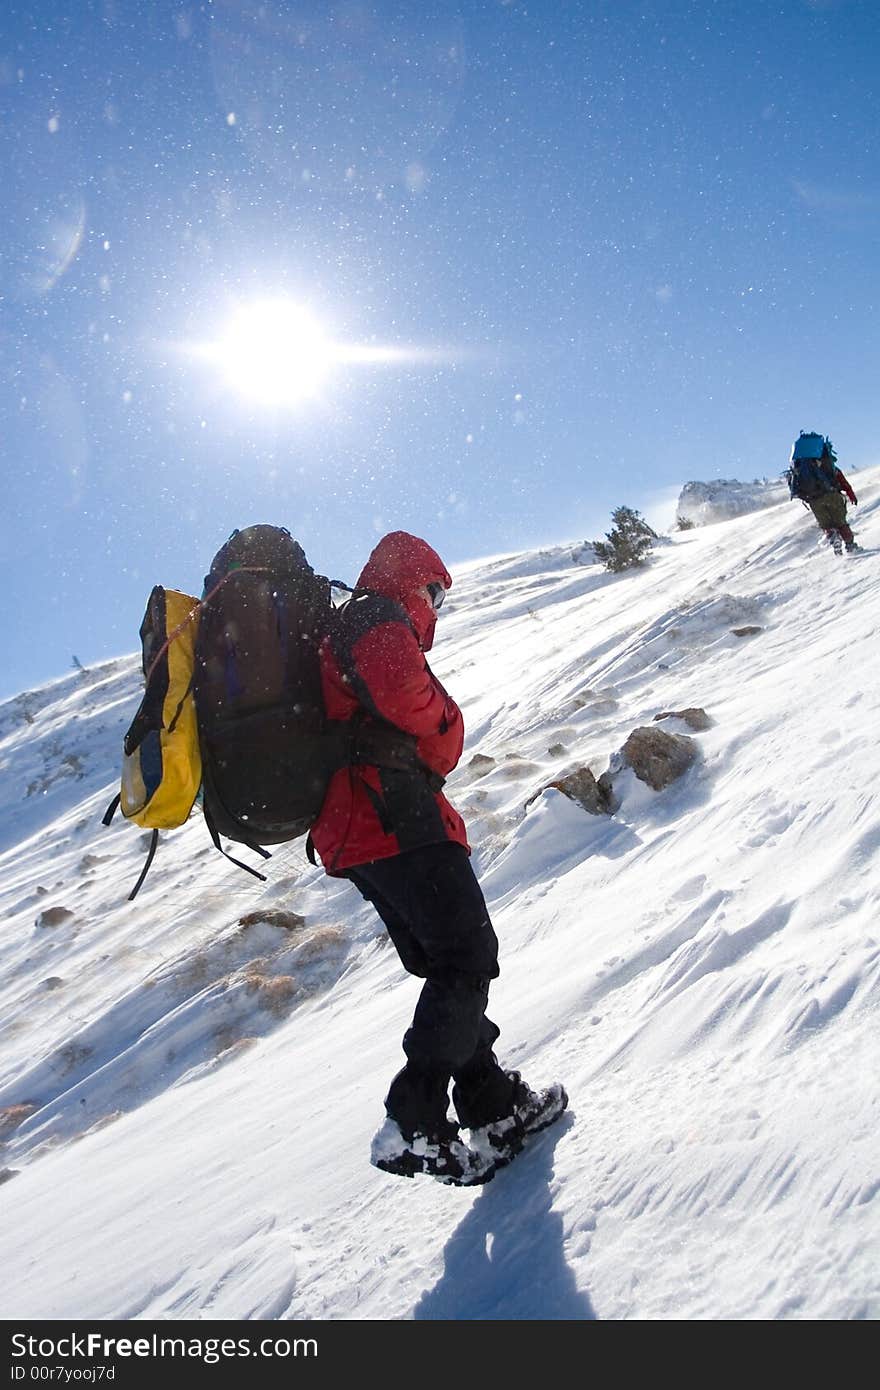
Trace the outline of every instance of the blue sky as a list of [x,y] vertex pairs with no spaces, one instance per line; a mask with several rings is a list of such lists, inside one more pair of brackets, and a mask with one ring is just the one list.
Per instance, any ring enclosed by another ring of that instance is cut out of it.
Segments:
[[[131,650],[152,583],[197,591],[212,555],[234,526],[269,520],[289,526],[318,570],[352,581],[379,534],[402,526],[428,538],[449,562],[604,532],[611,508],[623,502],[652,514],[689,479],[773,475],[784,467],[792,439],[802,427],[831,434],[845,470],[876,462],[879,7],[871,0],[572,0],[568,3],[430,0],[417,6],[380,0],[222,0],[209,4],[93,0],[76,4],[11,2],[0,19],[0,436],[3,442],[0,588],[7,654],[0,694],[10,694],[85,662]],[[230,317],[264,301],[306,307],[333,347],[322,379],[302,392],[303,360],[293,358],[290,399],[264,399],[227,349]]]

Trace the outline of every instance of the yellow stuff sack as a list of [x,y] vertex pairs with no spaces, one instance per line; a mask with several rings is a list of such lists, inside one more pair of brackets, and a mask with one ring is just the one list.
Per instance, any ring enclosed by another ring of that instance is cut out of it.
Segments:
[[[152,831],[146,862],[128,900],[135,898],[148,872],[157,847],[159,831],[177,828],[187,821],[200,790],[203,772],[194,689],[195,644],[204,601],[184,593],[155,585],[151,593],[140,630],[145,688],[141,703],[123,742],[121,788],[103,815],[103,824],[109,826],[118,807],[129,821]],[[208,827],[216,846],[237,865],[264,882],[264,875],[223,851],[216,828],[209,822]],[[257,845],[252,847],[267,859],[269,853]]]
[[157,585],[153,588],[140,630],[145,686],[143,700],[125,737],[119,805],[124,816],[138,825],[155,830],[177,828],[188,819],[201,786],[202,770],[193,687],[194,651],[200,605],[195,597]]

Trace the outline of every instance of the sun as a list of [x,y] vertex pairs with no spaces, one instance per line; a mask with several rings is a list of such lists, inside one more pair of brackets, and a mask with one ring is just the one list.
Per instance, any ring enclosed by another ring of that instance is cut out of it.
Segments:
[[338,356],[324,328],[308,309],[289,300],[277,298],[252,302],[235,310],[218,339],[202,351],[219,365],[231,388],[255,402],[269,406],[294,405],[315,395],[327,378]]
[[305,305],[279,295],[240,302],[229,309],[226,319],[207,340],[185,341],[177,345],[186,356],[209,364],[219,374],[228,392],[273,412],[296,407],[320,396],[338,368],[348,372],[398,367],[416,368],[462,362],[468,353],[447,347],[348,342],[342,340]]

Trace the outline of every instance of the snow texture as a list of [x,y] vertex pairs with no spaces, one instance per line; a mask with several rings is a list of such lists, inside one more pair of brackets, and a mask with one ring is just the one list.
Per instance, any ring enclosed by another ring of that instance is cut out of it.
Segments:
[[[469,743],[448,790],[465,817],[502,952],[489,1010],[502,1028],[499,1056],[535,1086],[564,1081],[571,1110],[486,1188],[471,1190],[388,1176],[369,1166],[370,1145],[419,986],[403,972],[378,920],[350,886],[308,865],[302,841],[274,851],[263,886],[215,854],[200,818],[162,839],[152,870],[134,904],[126,900],[143,860],[145,833],[99,820],[115,789],[122,735],[140,697],[134,656],[75,673],[0,705],[0,998],[0,1188],[3,1319],[872,1319],[880,1315],[880,1104],[878,1100],[880,728],[880,468],[861,472],[853,521],[866,555],[838,558],[822,546],[811,516],[764,487],[724,484],[726,498],[753,496],[749,514],[670,536],[642,570],[611,576],[581,547],[565,546],[463,566],[441,617],[433,665],[464,709]],[[584,765],[601,776],[633,730],[662,712],[702,707],[712,724],[699,733],[672,718],[662,726],[695,739],[700,757],[678,782],[655,794],[627,768],[615,775],[615,813],[592,816],[547,784]]]

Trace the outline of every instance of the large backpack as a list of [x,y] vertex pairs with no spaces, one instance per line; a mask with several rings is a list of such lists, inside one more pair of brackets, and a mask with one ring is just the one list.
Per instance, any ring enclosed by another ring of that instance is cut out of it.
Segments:
[[330,632],[334,615],[328,579],[315,574],[300,546],[284,528],[260,525],[234,532],[215,557],[206,580],[195,647],[194,690],[202,762],[204,815],[215,844],[220,834],[258,850],[263,844],[290,841],[307,832],[320,810],[330,776],[346,761],[341,729],[325,720],[318,653],[321,642]]
[[[118,805],[127,819],[153,831],[147,860],[129,899],[138,893],[153,859],[160,829],[177,828],[188,819],[199,793],[205,821],[216,847],[240,867],[262,880],[264,875],[221,849],[220,835],[269,857],[263,846],[294,840],[307,833],[320,812],[330,779],[340,767],[364,762],[399,769],[420,768],[415,738],[377,720],[365,724],[327,721],[322,696],[319,647],[338,627],[330,589],[349,587],[315,574],[298,542],[283,528],[259,524],[234,533],[213,559],[201,600],[155,586],[141,628],[145,693],[125,738],[121,789],[104,814],[109,826]],[[338,655],[347,669],[351,659],[344,640]]]
[[836,457],[830,440],[816,433],[802,431],[793,446],[790,466],[786,474],[791,498],[809,503],[830,492],[840,491],[834,476]]
[[791,461],[818,459],[822,457],[826,442],[823,436],[814,432],[801,431],[798,438],[792,446]]

